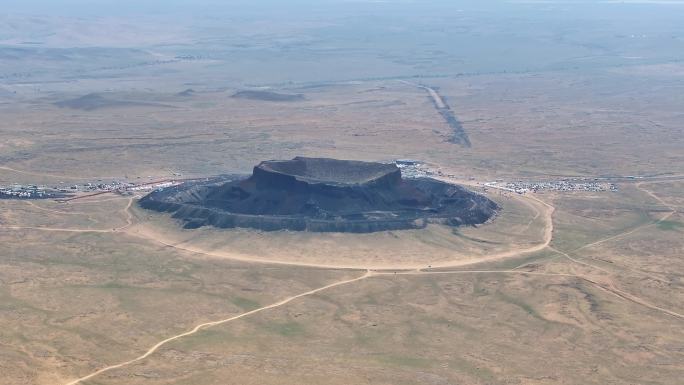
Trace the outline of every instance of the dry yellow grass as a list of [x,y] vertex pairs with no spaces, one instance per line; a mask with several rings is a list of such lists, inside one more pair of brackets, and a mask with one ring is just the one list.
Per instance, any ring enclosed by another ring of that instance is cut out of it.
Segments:
[[[160,342],[179,335],[144,358],[89,378],[84,384],[409,384],[537,384],[638,383],[679,384],[683,372],[682,335],[684,229],[682,181],[621,183],[619,193],[542,193],[536,199],[495,197],[505,209],[490,225],[453,231],[443,227],[363,235],[340,234],[264,233],[247,230],[183,230],[169,217],[126,206],[132,201],[113,195],[70,203],[0,201],[0,384],[62,385],[141,356]],[[630,90],[607,97],[593,97],[609,80],[587,75],[570,94],[555,90],[578,79],[550,72],[536,77],[510,75],[434,80],[463,120],[474,146],[466,150],[443,141],[449,134],[423,92],[397,82],[366,82],[306,91],[308,101],[294,104],[269,104],[228,98],[232,90],[201,93],[189,101],[165,96],[176,109],[138,108],[89,112],[56,109],[48,103],[2,105],[0,130],[13,139],[1,145],[0,182],[69,183],[90,178],[121,177],[139,181],[180,171],[187,176],[249,170],[258,160],[306,155],[377,160],[412,158],[426,160],[464,179],[558,178],[562,175],[681,173],[681,131],[677,131],[679,105],[637,83],[650,105],[641,107],[629,98]],[[256,309],[260,311],[189,334],[197,325],[229,319]],[[316,290],[362,276],[367,268],[389,269],[347,284]],[[59,131],[60,137],[32,134]]]

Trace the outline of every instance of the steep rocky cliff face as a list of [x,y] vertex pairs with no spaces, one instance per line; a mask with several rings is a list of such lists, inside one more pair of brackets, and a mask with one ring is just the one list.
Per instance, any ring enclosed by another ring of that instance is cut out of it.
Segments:
[[287,230],[325,232],[348,232],[363,233],[379,231],[421,228],[431,221],[454,226],[484,223],[495,215],[498,208],[495,203],[483,196],[469,191],[461,187],[430,179],[403,179],[400,170],[393,164],[376,163],[330,159],[298,157],[288,161],[265,161],[255,167],[252,175],[242,180],[185,185],[152,193],[141,200],[140,204],[145,208],[174,213],[174,217],[184,220],[188,228],[210,225],[223,228],[244,227],[266,230]]

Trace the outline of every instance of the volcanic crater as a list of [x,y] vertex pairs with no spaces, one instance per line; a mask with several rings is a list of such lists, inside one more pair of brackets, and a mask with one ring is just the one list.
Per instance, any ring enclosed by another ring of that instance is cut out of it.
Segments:
[[210,225],[220,228],[244,227],[268,231],[282,230],[331,232],[369,233],[379,231],[423,228],[429,223],[438,223],[453,226],[481,224],[493,218],[499,209],[497,204],[485,197],[458,186],[428,178],[403,179],[400,169],[394,164],[320,158],[297,157],[291,160],[274,160],[262,162],[255,167],[251,176],[239,178],[220,178],[188,183],[154,192],[140,200],[140,205],[145,208],[163,212],[173,212],[173,217],[183,220],[187,229]]

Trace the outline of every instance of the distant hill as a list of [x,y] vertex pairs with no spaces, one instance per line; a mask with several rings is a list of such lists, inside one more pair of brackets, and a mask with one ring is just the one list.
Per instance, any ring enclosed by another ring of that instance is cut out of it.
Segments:
[[178,96],[189,97],[195,95],[196,91],[190,88],[187,89],[176,94]]
[[146,106],[153,107],[171,107],[171,106],[162,104],[136,101],[125,101],[107,98],[97,93],[92,93],[77,98],[56,102],[54,105],[61,108],[66,108],[89,111],[106,108]]
[[278,102],[288,102],[301,101],[305,100],[304,94],[286,94],[273,92],[269,91],[253,90],[243,90],[235,93],[232,97],[234,98],[256,100]]
[[0,98],[8,98],[6,99],[13,98],[16,94],[16,92],[13,92],[1,87],[0,88]]

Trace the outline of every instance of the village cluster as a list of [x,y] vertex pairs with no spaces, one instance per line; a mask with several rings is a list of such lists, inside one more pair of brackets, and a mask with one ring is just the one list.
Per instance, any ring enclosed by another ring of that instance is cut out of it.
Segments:
[[[401,171],[403,177],[411,179],[413,178],[440,177],[454,179],[458,178],[458,176],[454,174],[446,173],[439,169],[433,170],[421,162],[416,160],[404,159],[401,159],[393,161]],[[468,177],[467,180],[475,180],[475,177]]]
[[55,186],[13,184],[5,186],[0,186],[0,199],[60,199],[89,194],[99,194],[109,192],[114,192],[122,194],[128,194],[138,191],[152,191],[157,189],[161,189],[181,183],[174,180],[164,180],[144,183],[123,182],[117,181],[76,184],[68,186],[61,182]]
[[[182,183],[182,180],[166,179],[162,180],[139,183],[115,181],[105,182],[99,180],[93,183],[66,185],[62,182],[55,186],[13,184],[0,187],[0,199],[59,199],[68,200],[74,197],[111,192],[122,194],[131,194],[135,192],[151,191],[173,186]],[[617,191],[618,187],[615,183],[601,182],[598,178],[593,179],[566,179],[554,181],[535,182],[525,181],[507,182],[500,180],[493,182],[487,182],[482,185],[484,189],[491,188],[521,194],[529,192],[548,191],[560,191],[564,192],[577,191],[589,191],[594,192]],[[407,159],[401,159],[393,161],[401,170],[402,174],[405,178],[444,177],[455,178],[455,175],[446,174],[439,170],[431,170],[419,161]]]
[[15,184],[10,186],[0,186],[0,199],[41,199],[55,197],[59,197],[61,193],[58,191],[44,186],[30,185],[19,185]]
[[434,175],[432,171],[424,167],[421,162],[415,160],[405,159],[399,159],[394,161],[394,162],[401,171],[403,177],[408,178],[415,178],[428,177]]
[[565,179],[563,180],[539,182],[527,182],[523,181],[511,182],[488,182],[484,184],[485,188],[489,187],[520,194],[528,192],[537,192],[542,190],[567,192],[576,191],[602,192],[609,191],[618,191],[617,185],[613,183],[609,183],[594,181],[575,180]]

